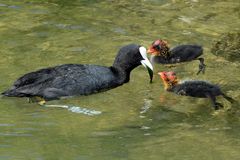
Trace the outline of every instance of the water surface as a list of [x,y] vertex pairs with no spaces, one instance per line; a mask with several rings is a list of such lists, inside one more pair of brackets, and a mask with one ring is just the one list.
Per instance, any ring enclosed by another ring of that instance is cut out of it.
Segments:
[[[224,160],[228,159],[237,160],[240,156],[240,113],[238,104],[230,104],[219,96],[218,101],[225,105],[225,110],[216,113],[212,110],[210,100],[176,96],[164,91],[162,83],[155,73],[154,84],[149,84],[148,72],[142,67],[138,67],[132,72],[130,83],[109,91],[89,96],[77,97],[49,102],[53,105],[67,105],[80,108],[67,108],[43,107],[29,103],[23,98],[0,98],[0,159],[7,160],[101,160],[105,159],[118,160],[135,160],[144,159],[155,160],[164,159],[177,160],[181,159],[188,160]],[[125,1],[69,0],[26,0],[22,1],[12,0],[0,0],[0,91],[7,89],[17,78],[25,73],[42,68],[67,63],[87,63],[111,66],[119,47],[131,43],[141,44],[147,47],[154,40],[158,38],[167,39],[172,47],[179,44],[194,43],[203,45],[207,68],[206,74],[196,76],[198,62],[187,63],[171,67],[156,65],[155,72],[166,70],[175,70],[181,79],[197,79],[206,80],[220,85],[225,93],[239,101],[240,95],[240,79],[239,62],[232,63],[214,55],[210,52],[212,42],[217,39],[222,33],[239,31],[240,21],[240,4],[238,0],[219,1],[181,0],[139,0]],[[91,115],[83,114],[82,109],[94,110],[101,114]]]

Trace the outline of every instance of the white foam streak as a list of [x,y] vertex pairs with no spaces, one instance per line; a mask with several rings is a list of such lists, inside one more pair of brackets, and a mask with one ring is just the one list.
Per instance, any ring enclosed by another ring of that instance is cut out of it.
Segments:
[[60,105],[44,105],[45,107],[49,107],[62,108],[67,109],[67,110],[72,112],[75,113],[79,113],[91,116],[98,115],[102,113],[101,111],[98,111],[85,108],[76,106]]

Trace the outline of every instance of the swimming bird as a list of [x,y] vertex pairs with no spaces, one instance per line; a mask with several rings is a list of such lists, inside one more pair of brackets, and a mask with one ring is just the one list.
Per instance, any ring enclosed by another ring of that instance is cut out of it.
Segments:
[[168,42],[164,40],[158,39],[151,44],[147,52],[152,55],[150,60],[152,63],[167,64],[173,64],[177,63],[186,62],[194,60],[199,60],[200,62],[199,67],[199,71],[196,73],[199,74],[200,72],[204,73],[206,65],[204,63],[204,58],[199,58],[203,53],[203,48],[199,45],[180,45],[175,47],[171,49],[169,47]]
[[180,82],[179,81],[175,73],[176,72],[169,71],[171,72],[167,72],[163,71],[165,72],[160,72],[158,73],[160,76],[164,84],[165,88],[166,91],[173,92],[176,94],[180,95],[187,96],[202,98],[208,98],[210,99],[215,110],[217,110],[221,107],[222,109],[223,105],[217,102],[216,101],[216,96],[222,96],[230,102],[232,103],[235,101],[230,97],[229,97],[222,92],[219,86],[215,85],[205,81],[196,80],[192,80]]
[[74,96],[81,95],[87,95],[99,92],[108,90],[122,85],[130,81],[130,74],[132,70],[141,64],[148,69],[148,72],[150,76],[150,82],[152,81],[153,73],[153,68],[150,62],[147,57],[146,49],[142,46],[134,44],[130,44],[121,48],[118,53],[112,66],[108,67],[90,64],[65,64],[53,67],[41,69],[34,72],[28,73],[24,75],[15,81],[11,88],[2,93],[2,95],[12,97],[29,97],[30,100],[36,102],[40,104],[45,104],[46,101],[58,99],[62,97]]

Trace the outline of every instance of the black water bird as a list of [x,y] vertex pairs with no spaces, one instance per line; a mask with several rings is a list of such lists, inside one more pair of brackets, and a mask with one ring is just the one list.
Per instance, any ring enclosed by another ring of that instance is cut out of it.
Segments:
[[219,86],[215,85],[205,81],[195,80],[191,80],[180,82],[179,81],[175,73],[175,72],[170,71],[172,72],[160,72],[158,73],[160,76],[164,84],[166,90],[170,92],[174,92],[174,93],[179,95],[195,97],[202,98],[209,98],[211,101],[213,106],[216,110],[223,107],[223,105],[217,102],[216,101],[216,97],[221,95],[222,96],[230,102],[232,103],[236,100],[234,100],[230,97],[229,97],[222,92]]
[[204,63],[204,58],[198,58],[203,54],[203,50],[202,46],[198,45],[187,45],[189,44],[183,45],[179,45],[171,49],[170,49],[168,44],[167,41],[159,39],[158,39],[151,44],[147,52],[152,55],[150,60],[152,63],[165,64],[173,64],[177,63],[186,62],[194,60],[199,60],[200,62],[199,67],[199,71],[196,73],[199,74],[200,72],[204,73],[206,65]]
[[44,104],[46,101],[58,99],[62,97],[74,96],[81,95],[87,95],[99,92],[108,90],[122,85],[130,81],[130,74],[133,69],[142,64],[143,66],[147,68],[150,76],[150,81],[152,81],[153,73],[153,68],[150,62],[147,57],[146,49],[142,46],[134,44],[130,44],[125,46],[120,49],[118,53],[112,66],[109,67],[89,64],[66,64],[48,68],[38,70],[38,71],[28,73],[24,75],[15,81],[11,88],[2,93],[4,96],[15,97],[29,97],[31,100],[39,102],[39,104]]

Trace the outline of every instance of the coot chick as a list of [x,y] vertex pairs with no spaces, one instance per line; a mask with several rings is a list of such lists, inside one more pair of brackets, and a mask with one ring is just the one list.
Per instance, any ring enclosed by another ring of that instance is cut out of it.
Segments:
[[158,73],[160,76],[164,84],[166,90],[170,92],[173,92],[179,95],[195,97],[204,98],[208,98],[210,99],[215,110],[219,109],[219,107],[223,108],[223,105],[217,102],[216,101],[216,96],[220,96],[221,95],[230,102],[232,103],[235,101],[230,97],[229,97],[223,93],[219,87],[220,86],[215,85],[205,81],[201,81],[197,80],[198,81],[192,80],[181,82],[179,82],[175,73],[171,71],[172,72],[160,72]]
[[134,44],[130,44],[125,46],[120,49],[118,53],[112,66],[108,67],[89,64],[66,64],[48,68],[38,70],[34,72],[28,73],[16,80],[11,88],[2,93],[4,96],[15,97],[28,97],[32,100],[39,102],[39,104],[44,104],[46,100],[53,100],[61,98],[59,97],[64,97],[80,95],[87,95],[111,89],[122,85],[130,81],[130,72],[135,68],[141,64],[148,69],[150,77],[150,81],[152,81],[153,73],[153,68],[150,62],[147,57],[146,49],[142,46]]
[[168,44],[167,41],[165,41],[160,39],[155,41],[154,41],[150,47],[149,48],[147,52],[151,54],[151,59],[149,60],[153,63],[166,64],[171,64],[183,62],[186,62],[194,60],[199,60],[200,62],[199,67],[199,71],[197,72],[197,76],[200,72],[204,73],[206,65],[204,63],[204,58],[197,58],[203,54],[203,49],[201,46],[197,45],[180,45],[170,49]]

